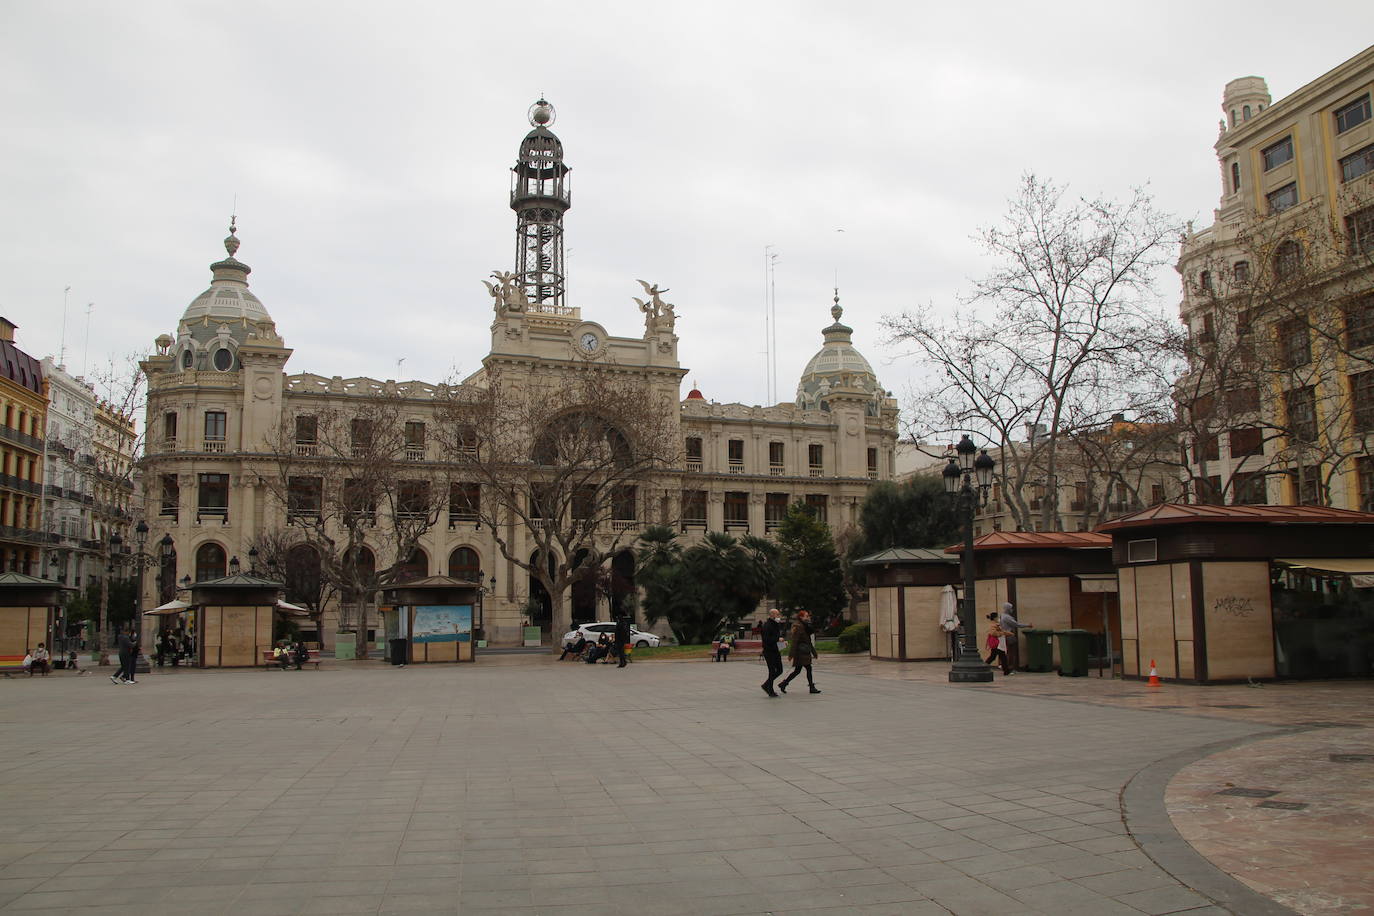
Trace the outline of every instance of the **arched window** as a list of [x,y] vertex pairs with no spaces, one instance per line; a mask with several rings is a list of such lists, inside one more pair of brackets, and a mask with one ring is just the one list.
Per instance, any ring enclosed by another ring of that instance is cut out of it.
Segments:
[[1251,109],[1249,105],[1244,105],[1242,111],[1243,119],[1248,121],[1251,116]]
[[195,570],[194,581],[201,582],[226,577],[227,560],[226,553],[223,547],[216,543],[210,542],[202,545],[197,550],[195,557]]
[[479,579],[482,571],[480,558],[477,552],[469,547],[459,547],[452,552],[449,558],[448,575],[455,579],[475,582]]
[[194,363],[194,355],[192,349],[188,348],[182,352],[181,365],[183,369],[188,370],[192,368]]
[[1241,185],[1240,169],[1238,163],[1231,163],[1231,170],[1232,193],[1239,192]]

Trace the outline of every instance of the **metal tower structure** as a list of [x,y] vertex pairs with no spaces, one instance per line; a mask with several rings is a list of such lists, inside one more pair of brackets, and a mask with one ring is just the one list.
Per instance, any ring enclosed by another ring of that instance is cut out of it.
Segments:
[[560,313],[565,311],[566,280],[564,270],[563,214],[570,206],[569,168],[564,164],[562,142],[547,128],[555,119],[555,109],[541,97],[529,110],[528,117],[533,128],[522,141],[513,173],[510,205],[517,217],[516,279],[533,311]]

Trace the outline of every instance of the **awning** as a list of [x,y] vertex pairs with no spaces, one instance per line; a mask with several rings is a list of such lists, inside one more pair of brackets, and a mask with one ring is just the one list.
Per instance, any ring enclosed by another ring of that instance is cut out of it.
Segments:
[[1295,569],[1307,569],[1317,573],[1341,574],[1350,576],[1351,586],[1358,588],[1367,588],[1374,587],[1374,558],[1278,558],[1273,561]]
[[281,611],[285,612],[291,616],[312,617],[312,612],[305,608],[294,605],[278,598],[276,604],[276,608]]
[[1087,593],[1114,593],[1118,591],[1118,577],[1116,573],[1105,573],[1101,574],[1075,574],[1074,578],[1079,579],[1081,591]]
[[195,606],[191,604],[180,600],[174,600],[144,613],[144,616],[169,616],[182,613]]

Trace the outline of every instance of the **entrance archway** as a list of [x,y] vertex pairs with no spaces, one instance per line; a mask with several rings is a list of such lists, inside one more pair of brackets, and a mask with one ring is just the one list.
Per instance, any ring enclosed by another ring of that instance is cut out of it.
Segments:
[[[551,598],[541,582],[531,574],[528,578],[528,588],[529,600],[525,611],[531,626],[546,628],[550,627],[552,622],[552,605]],[[540,558],[539,552],[535,551],[530,557],[530,566],[538,565]],[[550,575],[552,575],[555,567],[553,558],[549,556],[547,566]],[[554,634],[556,638],[562,634]]]
[[612,616],[618,616],[630,610],[628,605],[632,604],[632,599],[636,592],[634,576],[635,566],[633,550],[625,549],[615,555],[612,560],[610,571],[610,600]]
[[[582,570],[581,575],[574,582],[571,588],[571,619],[573,626],[597,621],[597,579],[600,568],[588,568]],[[585,561],[588,551],[584,549],[576,554],[575,565]]]

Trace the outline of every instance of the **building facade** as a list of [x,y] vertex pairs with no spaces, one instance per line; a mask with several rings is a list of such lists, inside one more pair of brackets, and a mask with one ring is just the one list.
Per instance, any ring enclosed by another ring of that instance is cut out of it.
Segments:
[[42,485],[48,387],[40,362],[18,348],[15,341],[16,325],[0,317],[0,402],[3,406],[3,423],[0,427],[0,565],[4,571],[42,577],[42,547],[45,540],[42,517]]
[[[171,559],[146,583],[144,603],[167,601],[181,583],[223,577],[236,557],[242,565],[276,539],[319,578],[320,559],[305,556],[312,548],[293,538],[291,519],[319,511],[319,484],[303,482],[282,498],[274,482],[284,450],[313,461],[327,452],[324,428],[332,422],[350,424],[356,450],[364,412],[384,401],[405,430],[396,448],[418,492],[451,471],[444,405],[467,390],[487,389],[494,378],[511,387],[575,378],[589,365],[604,367],[643,386],[679,433],[680,459],[617,509],[611,526],[622,534],[652,524],[671,524],[691,538],[713,531],[768,535],[792,501],[804,500],[835,527],[855,522],[859,504],[874,480],[893,477],[897,406],[854,345],[836,296],[820,348],[802,373],[794,403],[758,407],[708,400],[697,390],[682,398],[675,306],[663,301],[658,287],[645,284],[643,333],[615,335],[566,298],[562,218],[570,206],[570,172],[552,124],[552,107],[542,100],[530,110],[531,129],[520,145],[510,194],[518,238],[515,271],[493,274],[491,313],[475,308],[464,320],[489,323],[491,345],[480,369],[457,386],[287,371],[293,352],[248,282],[250,267],[236,258],[240,243],[232,223],[225,258],[211,265],[211,284],[181,315],[174,334],[161,334],[142,366],[148,380],[145,459],[141,462],[142,496],[151,544],[171,535]],[[446,575],[483,584],[485,636],[494,643],[514,643],[527,621],[557,628],[531,611],[537,584],[500,551],[528,557],[532,544],[512,518],[495,533],[472,508],[482,493],[457,481],[449,503],[425,529],[404,561],[409,576]],[[360,612],[360,629],[376,629],[375,596],[363,596],[361,609],[345,608],[342,596],[314,587],[322,619],[315,637],[328,646],[343,617]],[[399,521],[383,506],[360,507],[378,531],[355,561],[388,565],[398,561],[384,532]],[[606,596],[574,587],[567,600],[573,621],[597,619],[608,613]],[[618,549],[611,564],[622,579],[633,579],[633,551]]]
[[1374,429],[1374,221],[1374,126],[1370,101],[1374,90],[1374,48],[1370,48],[1275,103],[1263,79],[1248,76],[1227,83],[1216,150],[1222,194],[1211,227],[1186,232],[1177,268],[1183,279],[1182,318],[1189,328],[1188,370],[1178,385],[1179,402],[1185,407],[1189,471],[1197,501],[1233,504],[1313,504],[1353,509],[1374,507],[1374,463],[1367,438]]

